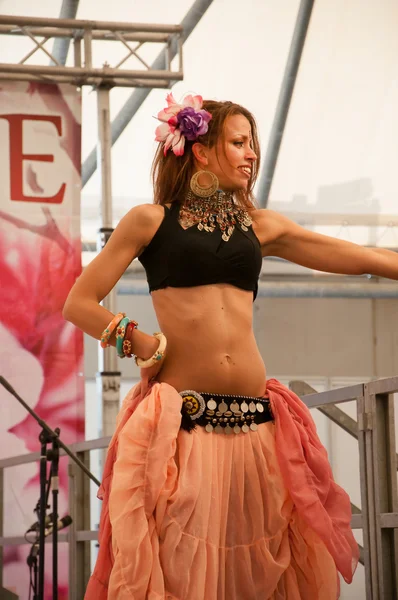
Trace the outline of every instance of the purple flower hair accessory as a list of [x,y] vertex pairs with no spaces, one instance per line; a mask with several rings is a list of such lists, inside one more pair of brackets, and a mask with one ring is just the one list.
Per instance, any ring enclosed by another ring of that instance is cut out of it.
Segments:
[[182,104],[177,104],[171,92],[167,97],[168,106],[163,110],[158,113],[158,119],[161,123],[156,130],[156,141],[164,142],[164,152],[165,156],[170,147],[176,156],[183,156],[184,150],[185,140],[193,141],[208,131],[208,124],[212,117],[210,113],[202,108],[203,104],[203,98],[198,95],[194,96],[190,95],[185,97]]
[[208,122],[210,121],[211,117],[210,113],[202,109],[198,111],[191,107],[187,106],[177,114],[177,120],[179,124],[179,128],[182,134],[187,140],[192,141],[196,140],[198,136],[206,133],[208,129]]

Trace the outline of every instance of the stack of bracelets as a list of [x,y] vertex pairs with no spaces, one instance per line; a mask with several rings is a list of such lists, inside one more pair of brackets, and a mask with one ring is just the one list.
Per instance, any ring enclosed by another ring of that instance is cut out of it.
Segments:
[[[110,346],[109,341],[112,334],[115,330],[116,338],[116,345],[117,355],[121,358],[127,357],[131,358],[133,356],[131,339],[133,332],[138,326],[137,322],[126,317],[125,313],[117,313],[101,334],[100,342],[101,348],[106,348]],[[153,334],[159,341],[159,346],[153,356],[146,360],[139,357],[135,356],[135,363],[141,368],[149,368],[164,358],[167,342],[166,338],[163,333],[158,332]]]

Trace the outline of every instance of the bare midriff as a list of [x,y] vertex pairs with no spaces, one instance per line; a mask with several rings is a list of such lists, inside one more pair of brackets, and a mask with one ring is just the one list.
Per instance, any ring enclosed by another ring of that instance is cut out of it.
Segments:
[[154,291],[152,297],[159,325],[167,340],[167,352],[163,367],[157,377],[157,381],[169,383],[179,391],[190,389],[207,392],[253,396],[262,396],[265,390],[266,370],[254,336],[252,324],[253,312],[253,293],[225,284],[217,284],[186,288],[170,288]]

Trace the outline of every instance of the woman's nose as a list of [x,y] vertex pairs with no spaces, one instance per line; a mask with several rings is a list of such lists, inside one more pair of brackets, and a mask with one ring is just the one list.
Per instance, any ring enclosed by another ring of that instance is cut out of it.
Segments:
[[252,148],[249,148],[248,152],[246,154],[246,158],[249,160],[255,161],[257,159],[257,155],[256,154]]

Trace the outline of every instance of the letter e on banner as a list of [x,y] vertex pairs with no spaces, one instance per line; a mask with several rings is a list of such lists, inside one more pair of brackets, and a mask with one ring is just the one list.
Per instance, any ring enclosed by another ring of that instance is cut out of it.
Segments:
[[11,200],[59,204],[63,202],[66,186],[63,182],[58,192],[54,195],[49,197],[37,196],[28,196],[23,194],[23,164],[26,160],[45,162],[54,162],[54,156],[51,154],[23,154],[23,121],[46,121],[54,124],[60,137],[62,134],[62,123],[61,116],[21,114],[2,114],[0,118],[8,120],[10,132],[10,182]]

